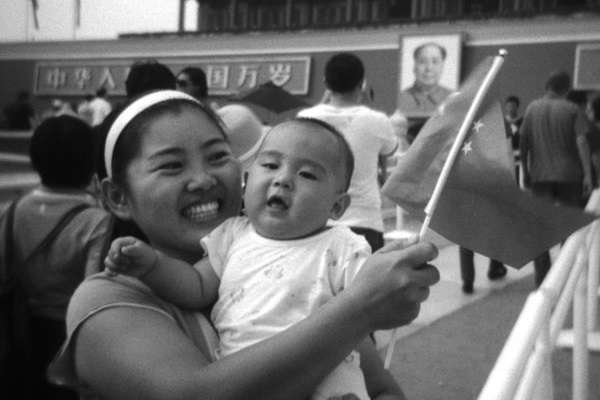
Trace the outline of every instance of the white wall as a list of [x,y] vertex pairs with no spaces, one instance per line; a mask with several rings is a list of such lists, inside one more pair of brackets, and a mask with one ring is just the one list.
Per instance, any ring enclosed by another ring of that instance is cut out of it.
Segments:
[[[114,39],[123,33],[137,33],[169,31],[174,33],[178,28],[179,0],[81,0],[80,26],[76,26],[75,15],[76,0],[36,0],[39,5],[37,12],[39,28],[34,27],[32,4],[30,0],[0,0],[0,42],[47,41],[69,40]],[[186,8],[186,18],[185,25],[187,29],[195,29],[196,9],[193,1],[188,1]]]

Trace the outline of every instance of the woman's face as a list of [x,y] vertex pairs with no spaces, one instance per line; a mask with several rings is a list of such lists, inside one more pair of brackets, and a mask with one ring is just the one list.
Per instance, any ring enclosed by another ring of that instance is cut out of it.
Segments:
[[192,83],[189,76],[185,73],[180,73],[176,78],[176,89],[195,97],[198,91],[198,87]]
[[138,153],[126,168],[126,193],[129,218],[135,221],[148,238],[152,245],[169,255],[189,261],[196,261],[202,253],[199,240],[227,218],[236,215],[239,211],[241,199],[240,168],[221,132],[212,120],[201,111],[191,107],[186,107],[180,112],[164,113],[154,118],[144,125]]

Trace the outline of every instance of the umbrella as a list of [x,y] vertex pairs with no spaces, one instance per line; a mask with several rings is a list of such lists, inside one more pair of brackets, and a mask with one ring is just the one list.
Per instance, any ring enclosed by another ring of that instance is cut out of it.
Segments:
[[281,87],[270,81],[253,88],[240,93],[230,98],[230,101],[244,103],[252,108],[264,122],[271,124],[275,123],[290,116],[295,115],[295,111],[310,106],[310,104],[293,95]]

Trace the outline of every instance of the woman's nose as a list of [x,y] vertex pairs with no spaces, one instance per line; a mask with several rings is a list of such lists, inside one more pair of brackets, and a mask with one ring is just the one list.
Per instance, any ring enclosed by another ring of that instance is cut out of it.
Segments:
[[216,185],[217,179],[211,174],[205,171],[198,173],[194,174],[189,180],[186,186],[187,190],[191,191],[202,190],[207,190]]

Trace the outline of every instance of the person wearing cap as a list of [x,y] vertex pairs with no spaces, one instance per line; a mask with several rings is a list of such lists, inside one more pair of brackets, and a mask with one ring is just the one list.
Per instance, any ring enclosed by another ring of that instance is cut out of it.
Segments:
[[365,70],[361,59],[353,53],[337,53],[329,59],[325,67],[325,80],[329,93],[329,101],[300,111],[297,116],[323,120],[337,128],[343,134],[350,145],[356,161],[355,169],[350,186],[349,192],[351,199],[350,205],[343,216],[331,224],[342,224],[348,226],[355,232],[364,236],[374,252],[384,245],[383,231],[384,227],[381,207],[382,201],[379,185],[386,174],[383,170],[387,163],[387,159],[396,152],[399,141],[389,117],[384,113],[364,105],[362,101],[365,94]]

